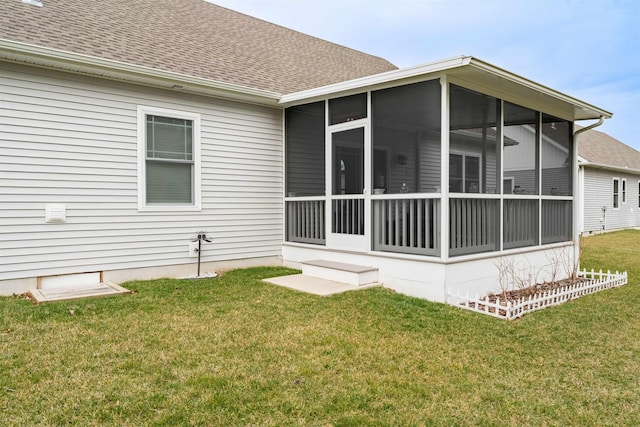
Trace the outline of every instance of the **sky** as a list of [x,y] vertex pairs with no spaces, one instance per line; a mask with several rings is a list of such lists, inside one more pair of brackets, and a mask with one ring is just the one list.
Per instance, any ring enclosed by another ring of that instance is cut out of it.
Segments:
[[[386,59],[401,68],[461,55],[470,55],[613,113],[613,117],[597,128],[640,151],[640,0],[293,0],[210,0],[219,5],[314,36]],[[578,122],[585,126],[592,122]]]

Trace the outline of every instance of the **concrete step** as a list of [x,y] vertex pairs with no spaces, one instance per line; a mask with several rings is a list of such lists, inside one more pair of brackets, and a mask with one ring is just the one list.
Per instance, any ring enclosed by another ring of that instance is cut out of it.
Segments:
[[321,296],[328,296],[349,291],[362,290],[374,287],[379,287],[383,285],[377,283],[373,283],[357,286],[348,284],[300,274],[263,279],[263,281],[272,284],[303,292]]
[[378,269],[374,267],[357,265],[325,260],[312,260],[302,262],[302,274],[306,276],[321,278],[326,280],[348,284],[354,286],[360,286],[377,283],[378,279]]

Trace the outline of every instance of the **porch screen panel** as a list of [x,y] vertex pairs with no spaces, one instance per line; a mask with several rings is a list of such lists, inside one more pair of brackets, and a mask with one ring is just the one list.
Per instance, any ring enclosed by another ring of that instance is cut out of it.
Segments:
[[542,195],[572,196],[572,123],[543,113],[542,118],[542,142],[541,157],[542,179]]
[[285,112],[286,176],[286,193],[288,197],[303,196],[325,196],[325,112],[324,101],[288,108]]
[[538,174],[537,137],[537,112],[505,101],[504,106],[504,126],[503,175],[504,180],[510,182],[509,186],[505,186],[504,193],[538,195]]
[[329,124],[332,125],[360,119],[367,117],[367,97],[366,93],[337,98],[329,100]]
[[439,80],[421,82],[372,92],[372,128],[373,156],[372,179],[375,194],[417,193],[432,193],[440,191],[440,176],[441,92]]
[[542,200],[542,243],[546,244],[559,242],[572,241],[573,225],[572,201],[568,200]]
[[499,128],[497,124],[500,104],[496,98],[454,85],[450,85],[450,160],[450,186],[449,191],[455,193],[476,193],[493,194],[499,191],[497,184]]

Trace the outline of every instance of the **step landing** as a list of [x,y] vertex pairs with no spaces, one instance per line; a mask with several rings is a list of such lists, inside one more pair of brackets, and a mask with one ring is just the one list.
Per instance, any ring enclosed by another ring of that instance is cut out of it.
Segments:
[[314,277],[347,284],[354,286],[360,286],[377,283],[378,279],[378,269],[370,266],[364,266],[324,260],[310,260],[302,262],[302,274],[306,276]]

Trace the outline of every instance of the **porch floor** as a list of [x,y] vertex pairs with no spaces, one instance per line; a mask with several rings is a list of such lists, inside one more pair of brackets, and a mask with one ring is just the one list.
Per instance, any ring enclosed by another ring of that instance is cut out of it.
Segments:
[[71,300],[85,298],[91,298],[130,293],[131,291],[112,283],[100,283],[85,285],[78,285],[74,286],[44,289],[32,289],[30,293],[36,303],[44,303],[58,301]]
[[262,280],[265,282],[295,290],[321,296],[328,296],[349,291],[368,289],[374,287],[381,287],[382,283],[372,283],[358,286],[340,282],[333,281],[315,277],[308,276],[301,274],[297,274],[265,279]]

